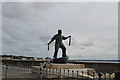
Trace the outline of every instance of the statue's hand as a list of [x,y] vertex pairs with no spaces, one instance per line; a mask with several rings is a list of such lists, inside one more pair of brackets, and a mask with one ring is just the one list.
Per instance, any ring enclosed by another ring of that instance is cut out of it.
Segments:
[[67,36],[70,37],[71,37],[71,35]]
[[50,45],[50,43],[47,44]]

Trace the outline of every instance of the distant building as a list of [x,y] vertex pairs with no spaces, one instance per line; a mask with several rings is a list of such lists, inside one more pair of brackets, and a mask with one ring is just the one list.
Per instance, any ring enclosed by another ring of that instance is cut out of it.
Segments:
[[48,57],[47,57],[44,59],[52,59]]
[[2,57],[2,59],[11,59],[11,57]]
[[27,58],[22,58],[22,60],[27,60]]

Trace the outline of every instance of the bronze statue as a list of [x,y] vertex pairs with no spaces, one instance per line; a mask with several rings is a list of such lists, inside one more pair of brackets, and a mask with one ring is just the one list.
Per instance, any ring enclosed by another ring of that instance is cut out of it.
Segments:
[[62,56],[63,58],[67,57],[66,52],[66,48],[63,43],[62,40],[65,40],[69,38],[69,47],[71,42],[70,39],[71,41],[71,36],[69,35],[68,37],[64,37],[62,34],[62,30],[60,28],[58,31],[58,34],[55,34],[52,38],[48,44],[48,49],[49,51],[49,47],[50,43],[54,41],[55,39],[55,49],[53,59],[56,59],[57,57],[58,51],[60,47],[62,50]]

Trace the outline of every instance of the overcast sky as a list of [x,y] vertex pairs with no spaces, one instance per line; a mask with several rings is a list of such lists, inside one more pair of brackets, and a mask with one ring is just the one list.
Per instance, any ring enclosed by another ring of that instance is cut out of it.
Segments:
[[[8,54],[28,56],[41,57],[52,57],[54,52],[54,42],[50,45],[50,49],[48,52],[47,48],[47,44],[53,35],[56,34],[58,29],[62,29],[63,31],[63,35],[66,36],[71,35],[72,37],[72,42],[71,46],[68,46],[68,40],[64,41],[63,41],[67,49],[67,53],[70,58],[73,59],[117,59],[118,57],[118,22],[117,1],[116,3],[110,2],[95,2],[62,2],[17,2],[19,3],[13,2],[4,2],[2,5],[2,44],[3,54]],[[61,55],[61,51],[60,49],[58,56],[59,58]]]

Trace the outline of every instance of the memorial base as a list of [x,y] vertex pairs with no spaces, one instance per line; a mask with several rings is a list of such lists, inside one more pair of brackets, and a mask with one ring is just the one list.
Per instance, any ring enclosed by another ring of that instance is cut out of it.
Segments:
[[85,65],[83,64],[60,64],[56,63],[58,64],[52,63],[50,64],[46,64],[45,68],[46,66],[46,68],[55,69],[78,69],[85,68]]

